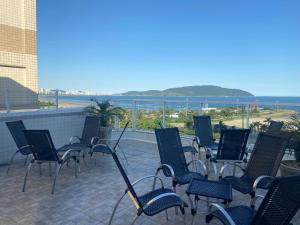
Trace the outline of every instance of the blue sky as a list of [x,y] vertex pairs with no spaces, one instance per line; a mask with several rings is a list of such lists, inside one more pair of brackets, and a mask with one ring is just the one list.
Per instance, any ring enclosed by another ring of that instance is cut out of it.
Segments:
[[119,0],[104,1],[100,0],[53,0],[49,1],[37,0],[39,81],[40,87],[73,90],[79,90],[102,91],[116,93],[132,90],[162,89],[179,86],[212,84],[230,88],[239,88],[250,92],[256,95],[300,96],[300,0],[272,0],[233,0],[215,1],[191,0],[187,1],[177,0],[137,0],[133,1]]

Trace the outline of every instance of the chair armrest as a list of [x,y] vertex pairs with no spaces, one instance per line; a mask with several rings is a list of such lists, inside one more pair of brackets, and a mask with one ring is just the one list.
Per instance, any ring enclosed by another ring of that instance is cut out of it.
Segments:
[[143,181],[150,178],[159,179],[161,183],[162,189],[164,186],[163,180],[159,177],[155,175],[148,175],[150,176],[146,176],[141,178],[137,180],[132,183],[132,186],[134,186],[142,181]]
[[252,208],[255,208],[255,206],[257,199],[261,198],[262,200],[265,196],[260,195],[256,195],[253,200],[252,199],[250,204]]
[[[67,156],[72,152],[75,151],[75,152],[79,151],[74,149],[70,149],[66,151],[61,158],[63,161],[64,161]],[[75,157],[76,157],[76,156],[75,155]]]
[[92,137],[91,141],[91,145],[94,146],[95,145],[99,142],[100,138],[101,137],[95,136],[93,137]]
[[208,215],[212,213],[212,209],[214,208],[218,208],[216,209],[218,210],[222,213],[229,223],[231,225],[236,225],[236,224],[231,217],[221,205],[215,203],[211,203],[208,208]]
[[192,164],[190,163],[197,162],[201,165],[199,166],[202,167],[204,171],[204,174],[207,178],[208,174],[207,169],[205,165],[201,160],[195,159],[193,160],[192,160],[187,164],[188,166]]
[[25,145],[19,148],[20,151],[24,149],[29,147],[30,149],[31,145]]
[[207,158],[211,158],[213,155],[213,153],[211,149],[207,147],[204,146],[205,152],[206,152],[206,156]]
[[91,153],[93,153],[95,148],[100,147],[104,147],[108,149],[112,152],[112,150],[108,145],[104,144],[96,144],[92,146]]
[[82,139],[80,137],[76,136],[72,136],[71,138],[70,136],[69,143],[70,144],[74,143],[75,140],[78,139],[76,140],[80,142]]
[[162,198],[169,196],[175,196],[179,198],[179,200],[180,198],[182,202],[182,207],[184,207],[184,201],[182,200],[179,195],[173,192],[169,192],[171,193],[165,193],[157,196],[150,200],[144,205],[143,210],[145,210],[147,208],[152,204]]
[[245,169],[238,164],[236,164],[228,162],[228,163],[222,166],[220,170],[219,177],[220,180],[223,176],[223,174],[225,170],[228,166],[233,165],[239,168],[244,172],[245,172]]
[[199,137],[195,136],[193,139],[193,145],[196,143],[199,149],[201,146],[200,145],[200,141]]
[[253,184],[253,188],[252,186],[254,192],[256,192],[257,189],[260,182],[264,180],[269,180],[271,181],[275,178],[271,176],[260,176],[257,178],[256,179]]
[[161,166],[157,169],[157,173],[159,170],[163,170],[163,168],[167,168],[171,174],[172,178],[172,180],[173,180],[177,179],[175,177],[175,173],[173,169],[170,165],[166,164],[161,164]]

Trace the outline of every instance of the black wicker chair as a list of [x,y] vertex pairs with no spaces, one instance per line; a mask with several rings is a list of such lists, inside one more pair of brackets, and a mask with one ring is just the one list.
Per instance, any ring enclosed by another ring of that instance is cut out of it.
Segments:
[[283,122],[277,121],[271,121],[269,126],[266,132],[267,133],[271,134],[275,134],[275,135],[283,131],[281,130],[284,124]]
[[[238,163],[247,162],[244,158],[245,153],[248,139],[250,133],[250,129],[223,129],[225,130],[221,130],[221,136],[219,141],[218,150],[216,154],[210,153],[212,155],[211,159],[210,159],[214,166],[215,173],[217,174],[216,163],[222,163],[224,164],[228,162],[232,163],[235,165]],[[235,172],[235,166],[234,167],[234,174]]]
[[27,178],[33,163],[41,164],[44,163],[55,163],[56,167],[56,171],[54,179],[51,193],[54,194],[56,181],[58,175],[62,166],[72,158],[75,162],[75,177],[77,177],[77,162],[76,155],[71,153],[77,153],[74,150],[70,149],[64,153],[62,157],[59,156],[57,151],[52,141],[52,139],[48,130],[23,130],[28,144],[33,154],[33,158],[29,164],[27,170],[24,181],[23,188],[23,192],[25,192]]
[[[111,151],[107,144],[98,143],[99,139],[100,141],[101,139],[97,137],[94,137],[92,142],[95,144],[91,147],[90,156],[92,157],[94,153],[100,153],[110,155],[111,153]],[[116,141],[115,146],[114,144],[113,150],[117,152],[117,151],[121,153],[123,157],[121,161],[121,162],[123,165],[126,172],[127,172],[128,161],[125,153],[120,147],[119,149],[119,144],[122,137],[129,124],[129,122],[127,122],[124,127],[119,137]],[[126,166],[124,162],[124,160],[126,162]]]
[[236,190],[244,194],[250,194],[252,199],[254,199],[256,190],[258,188],[268,189],[270,182],[276,175],[290,138],[286,135],[278,136],[271,135],[266,133],[260,133],[257,139],[252,153],[249,161],[245,169],[239,165],[235,165],[242,169],[244,173],[241,177],[229,176],[222,178],[225,168],[230,164],[226,164],[221,170],[220,175],[220,180],[231,183],[232,187]]
[[[121,164],[115,151],[108,146],[107,147],[110,151],[113,158],[127,186],[127,188],[124,193],[121,197],[117,202],[114,208],[108,224],[112,224],[113,218],[118,207],[122,200],[127,193],[137,210],[137,214],[132,223],[132,224],[143,214],[149,216],[153,216],[165,210],[167,219],[168,219],[167,209],[177,207],[179,207],[184,218],[185,211],[184,209],[187,205],[179,196],[170,189],[164,188],[162,179],[158,177],[154,176],[147,176],[140,179],[132,183],[127,176],[125,171]],[[137,194],[134,188],[134,186],[143,181],[150,178],[156,178],[160,180],[162,187],[157,189],[154,189],[146,194],[140,195]]]
[[76,150],[79,157],[82,151],[83,152],[82,156],[84,160],[85,158],[85,151],[88,150],[90,151],[93,145],[94,140],[98,135],[100,124],[100,117],[94,116],[86,116],[83,130],[82,135],[81,137],[76,136],[72,136],[70,139],[69,144],[65,145],[58,149],[58,151],[60,151],[64,152],[70,149]]
[[[192,159],[196,159],[195,158],[196,153],[199,153],[196,147],[195,148],[196,141],[195,137],[192,142],[192,145],[187,145],[182,147],[184,152],[187,153],[191,153],[191,155]],[[158,123],[161,129],[167,128],[166,127],[165,128],[160,120]]]
[[[300,177],[298,174],[297,176],[283,177],[274,178],[274,179],[267,193],[259,207],[257,211],[253,207],[241,206],[237,206],[223,209],[223,207],[217,204],[211,204],[209,207],[209,213],[206,217],[206,222],[208,223],[214,218],[219,219],[223,224],[228,225],[293,225],[290,222],[297,212],[300,206]],[[211,211],[215,209],[215,211]]]
[[16,121],[6,122],[6,126],[7,126],[13,138],[18,149],[12,156],[7,168],[7,173],[9,172],[11,165],[17,153],[18,154],[19,153],[25,156],[26,157],[25,159],[24,166],[26,165],[28,158],[32,153],[31,154],[31,150],[28,146],[28,144],[25,136],[23,132],[26,128],[22,120],[18,120],[20,121]]
[[[207,174],[206,167],[202,161],[195,159],[188,163],[187,163],[185,158],[179,133],[178,128],[167,128],[163,129],[155,129],[155,133],[160,157],[160,161],[161,165],[156,172],[156,176],[162,169],[164,176],[172,178],[172,183],[173,189],[176,193],[176,185],[183,185],[188,183],[194,178],[203,179],[207,179]],[[189,165],[195,162],[198,162],[204,171],[203,175],[197,172],[193,172],[189,170]]]
[[195,116],[193,117],[194,123],[195,135],[194,142],[196,142],[198,146],[198,150],[200,153],[200,149],[203,148],[205,149],[207,159],[211,157],[211,151],[215,151],[218,149],[218,145],[213,137],[213,132],[212,128],[211,117],[209,116]]

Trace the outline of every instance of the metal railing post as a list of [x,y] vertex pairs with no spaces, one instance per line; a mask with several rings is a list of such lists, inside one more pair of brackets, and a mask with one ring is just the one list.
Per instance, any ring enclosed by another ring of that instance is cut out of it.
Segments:
[[58,109],[58,90],[55,90],[55,101],[56,109]]
[[163,127],[166,127],[166,114],[165,109],[166,103],[164,100],[163,105],[163,112],[162,123]]
[[249,126],[250,112],[250,105],[247,105],[246,112],[247,112],[246,123],[246,127],[248,130]]
[[245,120],[244,122],[245,118],[244,119],[245,115],[244,117],[245,110],[245,106],[243,105],[241,106],[242,110],[242,128],[245,128]]
[[11,112],[10,111],[10,107],[9,96],[9,91],[7,88],[5,91],[5,104],[7,113]]
[[199,115],[202,115],[203,113],[203,103],[201,101],[200,106]]
[[135,101],[133,101],[132,117],[132,129],[135,130],[136,130],[136,121],[137,107],[137,102]]

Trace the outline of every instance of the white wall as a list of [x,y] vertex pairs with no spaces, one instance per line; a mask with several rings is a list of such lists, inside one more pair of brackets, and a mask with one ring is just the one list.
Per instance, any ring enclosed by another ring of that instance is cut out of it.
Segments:
[[[10,134],[6,126],[5,122],[9,121],[18,120],[23,120],[24,123],[27,129],[49,129],[54,143],[57,148],[63,145],[68,143],[70,137],[74,135],[81,136],[82,131],[84,123],[85,116],[81,113],[82,109],[59,109],[57,110],[41,110],[29,112],[7,113],[0,113],[0,165],[9,162],[11,156],[17,149],[13,139]],[[21,158],[19,154],[19,158]]]

